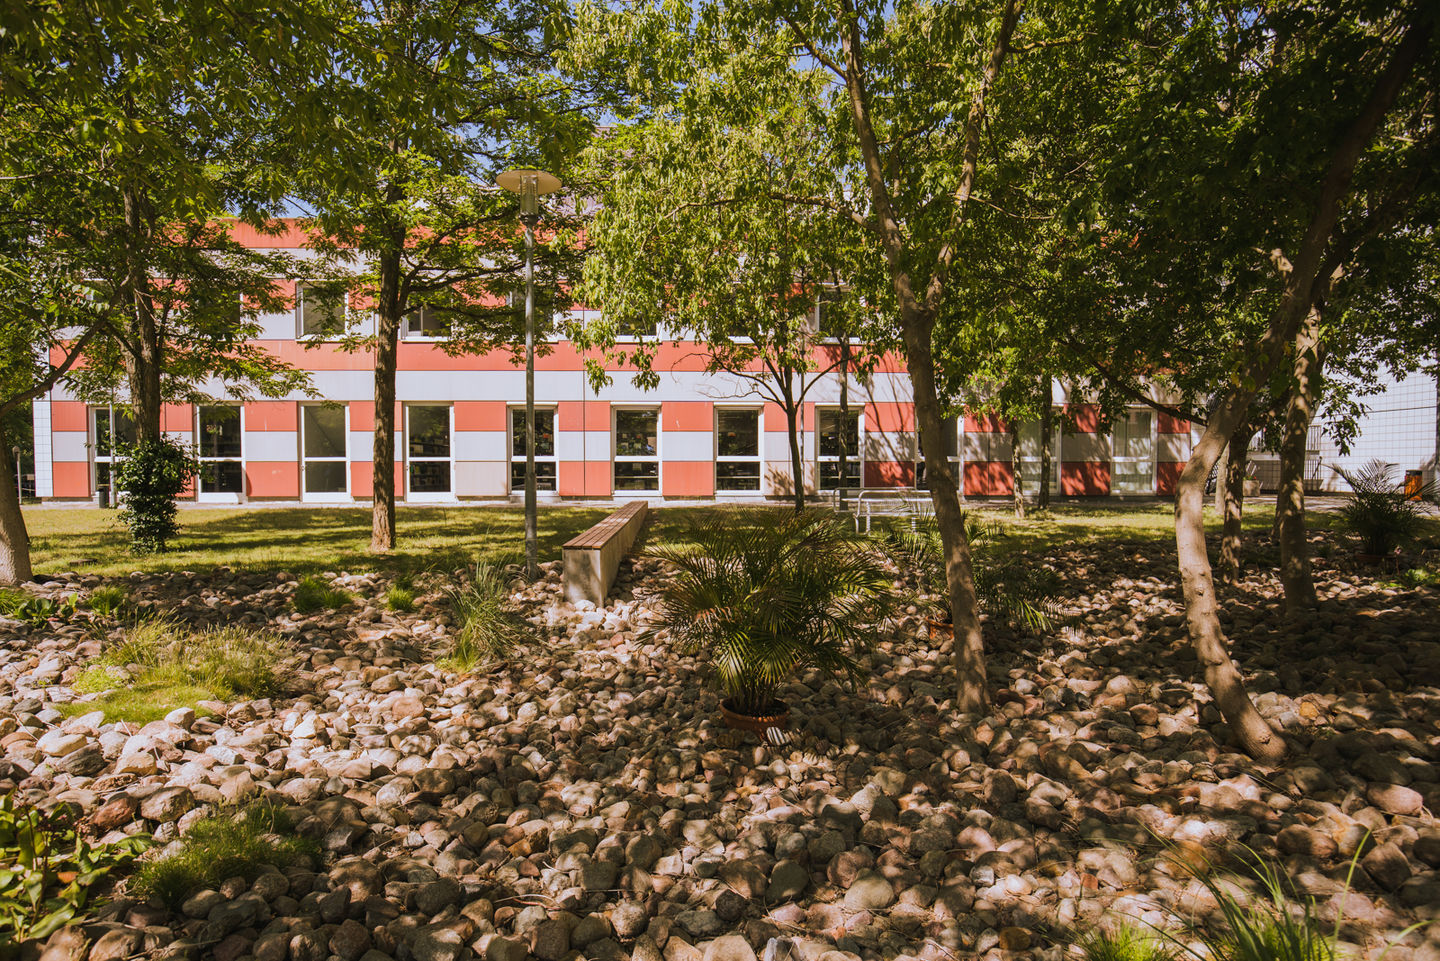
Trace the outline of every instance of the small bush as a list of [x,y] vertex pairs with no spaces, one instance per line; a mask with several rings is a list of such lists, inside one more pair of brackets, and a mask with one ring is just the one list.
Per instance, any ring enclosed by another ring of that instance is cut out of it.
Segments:
[[1126,922],[1109,931],[1097,929],[1081,937],[1076,943],[1084,954],[1085,961],[1180,961],[1181,952],[1177,947],[1132,923]]
[[1422,526],[1427,501],[1436,499],[1436,486],[1432,483],[1422,484],[1418,493],[1419,499],[1411,499],[1402,480],[1396,480],[1394,465],[1374,459],[1355,472],[1333,467],[1352,488],[1339,512],[1347,528],[1360,538],[1362,554],[1388,555],[1401,546],[1414,540]]
[[413,589],[396,584],[389,589],[386,596],[386,607],[392,611],[401,612],[410,612],[414,607],[415,595]]
[[174,908],[199,890],[218,888],[225,879],[238,876],[252,881],[268,866],[284,868],[303,858],[318,855],[318,847],[311,839],[294,836],[293,825],[283,808],[261,802],[237,812],[220,813],[196,823],[184,837],[178,853],[144,864],[128,884],[128,891],[143,898],[156,897]]
[[0,592],[0,614],[23,621],[33,627],[42,628],[48,625],[52,618],[68,623],[78,608],[78,598],[73,594],[57,600],[49,597],[38,597],[15,591]]
[[233,626],[191,634],[169,619],[155,618],[133,624],[119,641],[106,650],[83,671],[72,686],[81,694],[102,694],[97,700],[70,702],[60,708],[71,715],[101,709],[108,721],[125,720],[142,723],[161,718],[177,707],[192,706],[200,701],[271,697],[282,689],[274,666],[282,652],[282,643],[272,635],[252,632]]
[[473,582],[467,586],[454,588],[447,592],[455,615],[456,631],[451,654],[441,662],[442,666],[460,672],[468,672],[483,663],[508,656],[518,647],[537,639],[531,627],[508,608],[507,578],[498,568],[487,564],[478,564]]
[[0,797],[0,955],[5,955],[13,943],[43,938],[64,925],[82,921],[96,887],[116,869],[130,862],[149,845],[149,838],[135,837],[113,844],[93,844],[76,831],[75,821],[66,808],[47,813],[17,805],[13,796]]
[[118,586],[112,585],[98,588],[93,591],[86,600],[86,605],[93,615],[102,618],[109,618],[114,617],[121,613],[128,603],[128,595],[124,589]]
[[293,608],[299,613],[305,614],[342,607],[354,598],[346,591],[333,587],[318,576],[310,575],[301,579],[292,597]]
[[123,497],[120,518],[131,531],[132,551],[139,554],[165,552],[168,543],[178,532],[176,499],[198,473],[198,462],[188,449],[173,439],[163,435],[159,440],[145,440],[121,448],[122,459],[114,466],[115,487]]

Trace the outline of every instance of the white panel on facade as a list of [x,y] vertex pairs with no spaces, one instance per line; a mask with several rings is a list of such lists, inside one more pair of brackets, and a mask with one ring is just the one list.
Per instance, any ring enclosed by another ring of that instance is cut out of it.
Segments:
[[53,463],[51,423],[51,409],[49,400],[37,399],[32,406],[36,487],[36,496],[44,498],[53,496]]
[[483,461],[456,461],[455,467],[456,496],[467,497],[508,496],[509,492],[510,470],[509,462]]
[[1190,452],[1189,434],[1181,434],[1163,433],[1157,435],[1157,461],[1163,463],[1176,463],[1188,460]]
[[714,457],[714,436],[712,432],[690,431],[665,431],[661,440],[663,459],[668,462],[675,461],[711,461]]
[[245,460],[252,462],[266,462],[285,461],[298,462],[299,454],[298,433],[293,431],[248,432],[244,434]]
[[593,431],[584,431],[584,460],[602,462],[611,459],[611,434],[607,431]]
[[[89,460],[88,433],[79,431],[57,431],[50,435],[54,440],[50,458],[55,462],[85,462]],[[38,460],[40,451],[37,445],[36,455]]]
[[585,459],[585,431],[556,431],[556,456],[559,461],[579,461]]
[[[770,461],[789,463],[791,456],[788,432],[778,432],[767,430],[763,432],[763,442],[762,453],[765,460]],[[802,443],[802,459],[809,446]],[[800,439],[805,440],[803,433]]]
[[508,435],[502,431],[456,431],[453,436],[452,456],[458,461],[495,461],[508,460]]
[[891,461],[902,462],[915,460],[918,446],[913,433],[905,432],[867,432],[865,436],[865,460],[870,461]]
[[1110,460],[1110,444],[1108,435],[1096,433],[1067,433],[1063,435],[1062,448],[1062,457],[1065,462],[1106,462]]
[[978,432],[970,431],[963,434],[961,440],[962,456],[965,461],[990,462],[996,461],[1009,463],[1011,456],[1011,441],[1007,432]]
[[[348,446],[349,459],[353,462],[357,461],[368,462],[372,460],[374,439],[372,431],[350,431],[348,435]],[[396,460],[400,459],[399,440],[397,435],[396,448],[397,446]]]

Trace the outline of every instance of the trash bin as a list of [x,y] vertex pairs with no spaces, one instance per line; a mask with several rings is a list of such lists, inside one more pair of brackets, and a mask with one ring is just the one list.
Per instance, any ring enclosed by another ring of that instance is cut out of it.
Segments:
[[1406,470],[1404,481],[1404,490],[1408,500],[1421,500],[1424,483],[1422,470]]
[[97,491],[98,499],[98,506],[103,509],[110,507],[110,489],[108,485],[98,485]]

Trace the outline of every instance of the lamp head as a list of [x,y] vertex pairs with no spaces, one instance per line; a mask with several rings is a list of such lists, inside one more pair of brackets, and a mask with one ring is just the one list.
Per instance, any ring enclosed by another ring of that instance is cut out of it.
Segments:
[[520,198],[520,215],[522,220],[532,224],[539,219],[539,196],[555,192],[561,185],[559,179],[547,172],[531,169],[516,169],[504,172],[497,177],[498,186],[518,194]]

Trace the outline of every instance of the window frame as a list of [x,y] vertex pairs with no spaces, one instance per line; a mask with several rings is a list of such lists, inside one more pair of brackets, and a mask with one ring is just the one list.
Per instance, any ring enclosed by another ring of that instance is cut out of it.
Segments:
[[[341,405],[344,428],[344,456],[313,457],[306,454],[305,441],[307,430],[305,422],[305,411],[311,409],[322,409],[328,406],[322,403],[303,403],[299,405],[297,439],[299,444],[300,466],[299,488],[301,501],[305,503],[343,503],[353,500],[351,469],[350,432],[350,407],[348,403]],[[343,463],[345,486],[344,491],[307,492],[306,487],[306,466],[311,463]]]
[[[822,454],[822,414],[832,411],[838,419],[842,408],[837,404],[817,404],[815,408],[815,422],[814,426],[815,444],[814,462],[815,472],[815,490],[819,492],[838,491],[842,488],[838,486],[825,487],[822,464],[835,463],[838,481],[839,454],[828,455]],[[857,466],[858,482],[856,486],[845,488],[846,492],[864,490],[865,468],[868,461],[865,456],[866,440],[866,421],[863,405],[851,405],[851,415],[855,417],[857,426],[856,451],[853,460]],[[847,469],[852,458],[847,458]]]
[[[245,467],[245,415],[244,404],[236,403],[194,404],[194,421],[196,456],[202,470],[196,473],[195,488],[197,502],[220,503],[240,503],[244,501],[247,482]],[[240,451],[236,456],[205,456],[202,440],[204,426],[203,413],[207,408],[228,407],[236,410],[239,427]],[[233,492],[204,490],[203,469],[207,463],[223,463],[236,462],[240,469],[240,490]]]
[[[534,410],[537,416],[548,412],[552,418],[552,453],[547,456],[536,452],[535,461],[537,470],[536,481],[537,494],[558,493],[558,440],[558,407],[553,404],[537,405]],[[525,488],[523,474],[526,458],[524,453],[515,454],[515,416],[519,414],[521,435],[523,437],[524,406],[508,405],[507,410],[507,446],[509,450],[510,482],[509,490],[510,494],[523,493]],[[554,464],[554,474],[552,486],[548,488],[544,487],[539,471],[541,464]],[[516,483],[515,469],[518,464],[521,471],[518,487]]]
[[[404,403],[404,461],[405,497],[408,503],[448,503],[456,501],[455,414],[454,403],[417,402]],[[413,457],[410,452],[412,427],[412,411],[418,408],[441,408],[447,411],[447,436],[449,451],[447,457]],[[413,490],[412,466],[419,463],[448,463],[448,490],[441,492],[417,492]]]
[[442,333],[428,333],[412,330],[412,323],[422,319],[427,310],[433,318],[436,313],[436,308],[429,304],[423,304],[405,315],[402,330],[402,340],[425,342],[438,342],[448,340],[451,335],[450,325],[446,324]]
[[304,293],[308,285],[301,281],[296,281],[294,298],[295,302],[294,313],[296,336],[297,341],[331,342],[340,340],[348,329],[352,319],[351,297],[349,289],[341,292],[340,329],[332,332],[307,333],[304,328]]
[[[1157,488],[1158,418],[1154,411],[1147,408],[1132,407],[1126,409],[1122,418],[1115,419],[1107,436],[1110,452],[1110,493],[1137,495],[1154,494]],[[1116,429],[1122,422],[1126,425],[1127,435],[1131,418],[1136,414],[1148,417],[1148,457],[1118,457]],[[1120,475],[1117,466],[1121,460],[1138,465],[1144,461],[1149,482],[1143,487],[1128,485],[1123,488],[1118,485],[1117,479]]]
[[[764,496],[767,492],[764,464],[764,406],[724,404],[715,406],[713,413],[713,466],[714,474],[713,485],[716,497]],[[720,414],[735,412],[754,413],[756,426],[756,452],[753,456],[725,455],[720,454]],[[726,463],[752,463],[756,465],[757,486],[753,489],[721,489],[720,465]]]
[[[663,488],[663,435],[662,410],[660,405],[611,405],[611,488],[613,495],[623,491],[628,495],[659,495]],[[619,455],[618,432],[618,421],[621,414],[630,412],[652,412],[655,417],[655,452],[652,456]],[[646,463],[655,462],[656,487],[643,489],[620,488],[617,482],[616,465],[620,463]]]
[[[113,473],[115,466],[124,459],[115,455],[115,417],[118,404],[90,406],[87,426],[88,440],[87,447],[90,451],[90,474],[92,498],[98,501],[100,484],[100,467],[104,465],[106,474],[106,485],[110,492],[110,503],[116,503]],[[109,442],[109,452],[103,455],[99,453],[99,433],[95,416],[101,411],[105,411]],[[131,416],[132,432],[134,427],[133,415]]]

